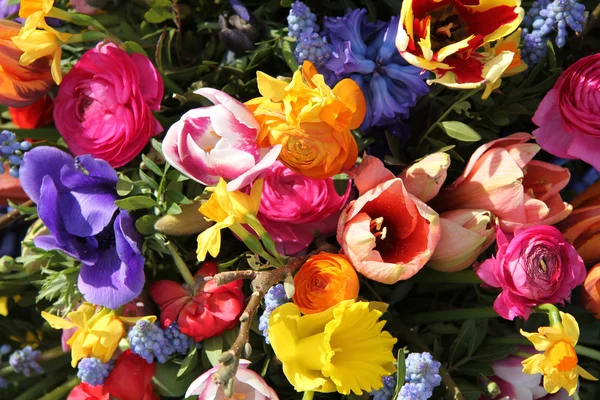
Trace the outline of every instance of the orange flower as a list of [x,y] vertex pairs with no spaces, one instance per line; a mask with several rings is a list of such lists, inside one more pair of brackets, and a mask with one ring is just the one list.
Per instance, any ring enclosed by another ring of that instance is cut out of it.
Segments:
[[586,309],[594,314],[596,318],[600,320],[600,264],[596,264],[589,272],[583,286],[582,295],[582,301]]
[[6,105],[10,107],[24,107],[34,102],[44,95],[52,86],[52,78],[47,60],[41,59],[34,62],[27,66],[23,66],[19,64],[19,60],[23,52],[12,42],[11,38],[18,36],[21,25],[11,21],[4,20],[0,20],[0,104]]
[[20,180],[9,175],[9,171],[6,171],[2,174],[0,174],[0,206],[4,206],[8,204],[8,200],[17,203],[21,203],[26,200],[28,200],[28,197],[23,190],[20,183]]
[[34,129],[46,126],[52,123],[53,119],[53,101],[50,96],[46,95],[35,102],[27,106],[17,108],[13,107],[9,107],[9,111],[13,124],[22,129]]
[[574,209],[572,213],[557,226],[562,232],[565,237],[576,249],[579,254],[588,266],[600,262],[600,180],[585,190],[573,199],[571,203]]
[[344,300],[356,300],[359,289],[359,282],[357,274],[347,258],[341,255],[328,253],[321,253],[310,258],[300,269],[294,278],[295,290],[293,300],[303,314],[311,314],[324,311]]
[[316,68],[309,62],[305,62],[301,69],[295,72],[290,82],[273,78],[261,72],[257,74],[259,92],[263,97],[253,99],[246,103],[261,126],[258,142],[261,147],[269,147],[279,144],[283,145],[279,158],[287,167],[296,172],[312,178],[321,179],[328,178],[354,165],[358,155],[357,145],[350,131],[359,127],[365,117],[366,103],[360,87],[351,79],[343,79],[332,89],[325,83],[323,75],[318,74]]

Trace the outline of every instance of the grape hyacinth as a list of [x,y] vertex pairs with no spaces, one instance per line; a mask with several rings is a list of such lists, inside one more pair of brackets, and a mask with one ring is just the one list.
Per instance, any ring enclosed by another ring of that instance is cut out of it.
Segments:
[[102,363],[102,361],[96,358],[92,357],[90,358],[84,358],[79,362],[77,375],[81,380],[83,382],[88,384],[92,386],[102,385],[109,374],[113,366],[109,363]]
[[174,322],[164,330],[164,336],[169,342],[175,352],[182,354],[187,354],[189,349],[194,346],[194,342],[192,338],[188,336],[181,332],[177,323],[178,322]]
[[40,357],[41,353],[39,350],[33,350],[30,346],[26,346],[24,349],[15,351],[9,358],[9,363],[13,369],[17,373],[21,373],[27,377],[31,376],[33,371],[34,371],[40,374],[43,373],[42,367],[38,364],[37,359]]
[[538,63],[547,53],[547,46],[546,41],[549,40],[552,33],[557,32],[554,41],[560,49],[566,44],[566,39],[568,35],[567,26],[575,32],[581,32],[583,29],[585,6],[575,0],[537,0],[532,5],[522,22],[523,29],[522,34],[524,45],[522,51],[522,57],[524,61],[531,65]]
[[165,336],[165,332],[156,324],[152,324],[146,320],[139,320],[133,328],[129,331],[128,336],[132,352],[145,359],[148,363],[152,363],[156,357],[157,363],[165,363],[169,357],[175,350],[169,339]]
[[326,38],[319,34],[320,27],[316,23],[316,17],[302,1],[298,0],[292,4],[287,20],[288,24],[289,36],[295,38],[297,42],[294,54],[298,63],[302,63],[307,60],[313,63],[316,67],[320,67],[326,63],[331,54],[331,48],[327,43]]
[[19,178],[19,169],[23,156],[24,152],[30,150],[32,146],[28,141],[17,141],[16,134],[5,130],[0,133],[0,174],[4,174],[5,170],[5,164],[8,164],[10,175],[15,178]]
[[440,362],[433,359],[430,353],[425,352],[423,353],[410,353],[406,358],[406,372],[405,383],[400,392],[398,398],[400,400],[428,400],[433,394],[433,389],[441,384],[441,377],[439,374]]
[[373,397],[373,400],[392,400],[395,390],[397,382],[396,375],[389,375],[391,376],[386,376],[382,378],[384,386],[380,389],[373,391],[370,393]]
[[[9,354],[11,350],[11,349],[10,345],[2,345],[0,348],[0,362],[2,362],[2,360],[3,356]],[[9,386],[8,382],[5,378],[1,377],[0,378],[0,389],[5,389]]]
[[270,316],[273,310],[282,305],[290,301],[285,292],[283,284],[277,284],[269,289],[267,293],[264,298],[265,304],[265,309],[263,313],[259,319],[259,330],[261,330],[267,344],[270,344],[268,333],[268,324]]

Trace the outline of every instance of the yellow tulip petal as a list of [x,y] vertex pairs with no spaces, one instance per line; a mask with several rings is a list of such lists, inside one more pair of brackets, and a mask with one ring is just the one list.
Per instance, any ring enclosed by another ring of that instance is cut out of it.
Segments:
[[595,381],[599,380],[597,378],[590,374],[590,373],[580,366],[578,366],[577,369],[578,374],[582,377],[589,380]]
[[544,355],[540,354],[536,354],[522,361],[523,368],[523,372],[527,374],[536,374],[541,372],[541,367],[540,369],[541,364],[544,359]]
[[153,316],[133,317],[126,317],[120,316],[120,320],[127,324],[134,325],[135,325],[137,321],[141,320],[141,319],[149,321],[150,323],[154,323],[156,321],[157,317],[152,315]]
[[577,322],[575,318],[571,315],[567,313],[561,311],[560,314],[565,334],[572,342],[573,345],[576,344],[579,339],[580,333],[579,327]]
[[257,75],[257,84],[261,95],[269,99],[274,102],[278,102],[283,100],[285,93],[285,89],[288,84],[287,82],[274,78],[258,70]]
[[553,343],[546,338],[545,336],[541,335],[538,333],[530,333],[526,332],[521,329],[520,333],[524,336],[530,341],[531,341],[535,348],[539,351],[544,351],[550,347]]
[[74,327],[75,326],[72,322],[51,314],[44,311],[42,311],[41,316],[48,322],[52,328],[57,329],[70,329]]

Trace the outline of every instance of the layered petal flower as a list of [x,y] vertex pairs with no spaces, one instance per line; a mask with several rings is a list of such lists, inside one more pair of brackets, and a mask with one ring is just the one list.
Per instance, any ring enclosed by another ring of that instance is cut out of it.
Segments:
[[582,302],[587,310],[593,313],[597,319],[600,319],[600,264],[598,264],[589,271],[584,283],[582,293]]
[[113,397],[120,400],[159,400],[159,398],[153,391],[152,380],[156,372],[156,364],[147,362],[140,356],[133,354],[131,350],[126,350],[116,361],[115,366],[107,378],[103,385],[103,391],[108,393]]
[[25,129],[34,129],[46,126],[53,122],[53,101],[51,97],[46,95],[28,106],[16,108],[14,107],[9,107],[9,112],[12,121],[18,128]]

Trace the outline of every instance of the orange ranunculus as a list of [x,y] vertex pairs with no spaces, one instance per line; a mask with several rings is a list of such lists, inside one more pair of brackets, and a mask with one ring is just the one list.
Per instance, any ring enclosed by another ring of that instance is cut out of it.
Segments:
[[572,213],[557,226],[562,232],[565,237],[576,249],[579,254],[587,265],[593,265],[600,262],[600,180],[574,198],[571,203],[574,209]]
[[296,275],[294,279],[295,291],[293,300],[303,314],[311,314],[324,311],[344,300],[356,300],[359,290],[359,280],[354,268],[346,257],[342,255],[327,253],[321,253],[308,259]]
[[585,309],[593,313],[597,319],[600,319],[600,264],[597,264],[589,271],[582,288],[582,301],[585,307]]
[[351,79],[343,79],[332,89],[325,83],[323,75],[318,74],[315,67],[309,62],[305,62],[301,69],[295,72],[290,82],[273,78],[261,72],[257,74],[259,91],[263,97],[253,99],[246,103],[261,126],[258,142],[261,147],[269,147],[279,144],[283,146],[279,158],[287,167],[296,172],[312,178],[325,179],[353,166],[358,156],[358,148],[350,130],[358,128],[364,119],[366,108],[364,96],[359,86]]
[[9,111],[13,124],[22,129],[34,129],[46,126],[52,123],[53,119],[53,101],[50,96],[46,95],[35,102],[27,106],[17,108],[13,107],[9,107]]
[[8,200],[17,203],[21,203],[26,200],[28,200],[28,197],[23,190],[20,183],[20,180],[11,176],[8,171],[3,172],[5,173],[0,174],[0,206],[4,206],[8,204]]
[[40,59],[32,63],[28,66],[23,66],[19,64],[19,60],[23,52],[12,42],[11,38],[19,35],[21,25],[12,21],[0,20],[0,104],[6,105],[10,107],[24,107],[34,102],[44,95],[52,86],[52,78],[48,61]]

